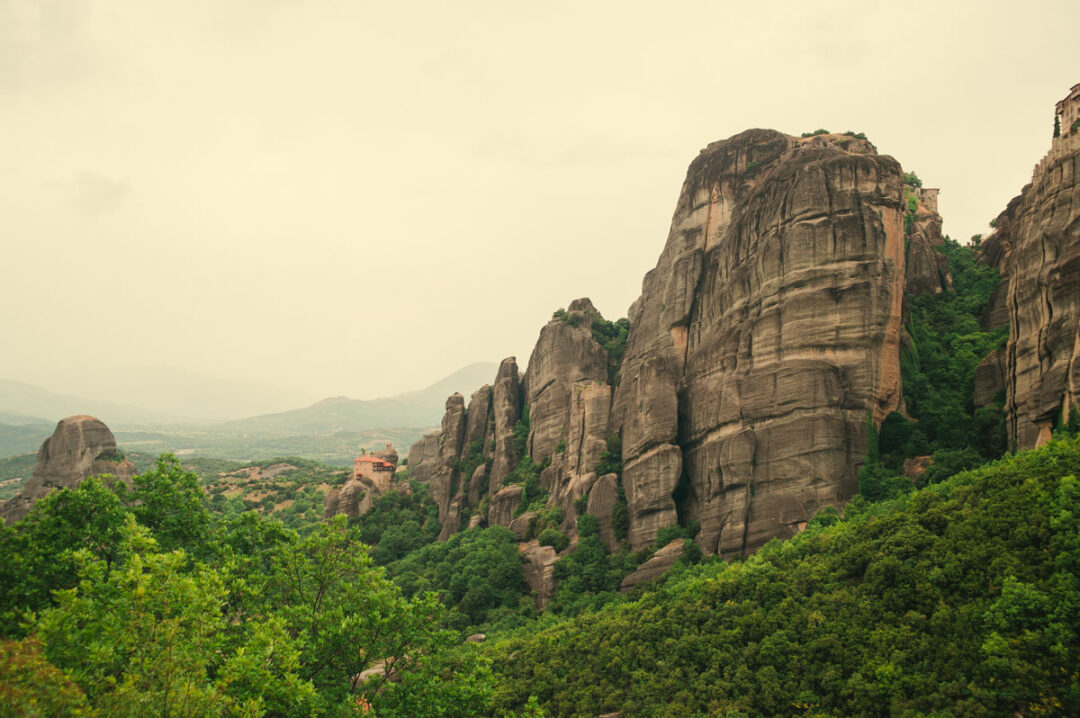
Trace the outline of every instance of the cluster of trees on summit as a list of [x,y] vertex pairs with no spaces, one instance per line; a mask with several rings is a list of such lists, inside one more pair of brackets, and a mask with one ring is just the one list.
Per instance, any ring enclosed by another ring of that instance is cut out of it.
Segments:
[[[909,346],[901,360],[907,415],[893,414],[875,434],[856,496],[841,513],[825,510],[797,538],[772,542],[744,561],[703,558],[692,541],[696,526],[668,526],[650,549],[609,551],[599,537],[595,517],[579,517],[577,546],[556,564],[557,593],[541,612],[526,584],[516,538],[504,527],[471,528],[439,543],[438,510],[420,483],[379,497],[363,517],[320,520],[315,489],[279,478],[282,495],[246,503],[225,494],[166,454],[128,486],[95,478],[40,500],[26,518],[0,533],[0,715],[343,716],[593,715],[618,710],[625,716],[876,715],[1080,715],[1080,441],[1074,419],[1040,450],[1009,454],[1000,405],[974,410],[971,391],[976,363],[1004,340],[1001,332],[984,332],[977,322],[998,280],[994,271],[976,266],[972,249],[948,240],[946,246],[954,290],[910,299]],[[523,453],[511,479],[524,485],[522,509],[537,510],[529,537],[563,550],[562,513],[545,505],[536,463]],[[664,579],[624,595],[620,582],[657,548],[676,538],[686,540],[685,556]],[[612,355],[620,353],[630,327],[622,320],[592,327]],[[904,459],[928,454],[934,462],[914,483],[901,474]],[[614,436],[597,472],[621,473],[620,448]],[[332,470],[290,459],[306,475],[332,481]],[[626,540],[625,504],[612,517],[617,538]],[[522,444],[529,431],[527,409],[517,432]]]

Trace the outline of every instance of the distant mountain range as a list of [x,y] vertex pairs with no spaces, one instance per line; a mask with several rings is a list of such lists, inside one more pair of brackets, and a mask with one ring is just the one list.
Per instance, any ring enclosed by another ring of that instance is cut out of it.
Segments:
[[223,432],[253,435],[290,436],[344,432],[360,432],[385,427],[434,427],[438,425],[444,411],[447,396],[457,391],[466,395],[482,385],[493,381],[498,368],[497,363],[483,362],[469,365],[423,389],[381,399],[359,400],[342,397],[327,398],[303,409],[262,415],[223,423],[219,427]]
[[160,424],[175,422],[180,419],[167,413],[107,400],[93,399],[58,393],[24,382],[0,379],[0,423],[19,425],[38,423],[54,423],[65,417],[80,414],[89,414],[97,417],[111,427],[130,425]]
[[87,413],[103,420],[114,432],[122,448],[149,453],[176,452],[180,454],[247,460],[288,454],[304,456],[331,463],[343,463],[361,446],[376,448],[383,442],[392,441],[403,455],[411,443],[440,422],[447,396],[455,392],[466,394],[493,380],[499,366],[493,363],[477,363],[465,367],[423,389],[375,400],[357,400],[344,397],[328,398],[304,408],[214,424],[196,423],[141,407],[62,394],[18,381],[0,380],[0,457],[35,452],[60,418]]

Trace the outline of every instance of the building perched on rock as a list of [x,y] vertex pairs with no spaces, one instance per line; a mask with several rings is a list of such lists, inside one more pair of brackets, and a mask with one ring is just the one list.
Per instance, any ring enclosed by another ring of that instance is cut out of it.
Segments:
[[1080,130],[1080,82],[1071,88],[1069,94],[1055,105],[1055,140],[1062,136],[1068,135]]
[[360,457],[355,458],[352,475],[340,489],[331,489],[324,498],[324,519],[339,514],[345,514],[351,517],[361,516],[370,509],[375,499],[393,489],[398,457],[391,444],[387,443],[385,449],[369,454],[363,449]]
[[[360,457],[354,458],[354,465],[351,479],[355,481],[369,482],[377,488],[381,493],[385,493],[389,489],[396,471],[397,455],[388,442],[386,450],[369,455],[364,451]],[[393,463],[387,459],[391,453],[394,459]]]

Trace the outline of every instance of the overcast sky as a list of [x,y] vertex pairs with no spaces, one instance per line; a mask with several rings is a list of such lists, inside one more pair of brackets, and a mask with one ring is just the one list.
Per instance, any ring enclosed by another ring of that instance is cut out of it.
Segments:
[[0,0],[0,376],[82,395],[151,400],[144,378],[183,374],[257,385],[282,404],[342,394],[364,399],[422,387],[466,364],[516,354],[523,365],[545,320],[575,297],[589,296],[608,318],[623,317],[662,248],[685,169],[701,147],[754,126],[796,134],[817,128],[863,131],[878,148],[939,188],[946,233],[966,241],[1017,194],[1050,144],[1053,105],[1080,79],[1080,4],[1076,0],[1011,2],[467,2],[391,2],[270,0]]

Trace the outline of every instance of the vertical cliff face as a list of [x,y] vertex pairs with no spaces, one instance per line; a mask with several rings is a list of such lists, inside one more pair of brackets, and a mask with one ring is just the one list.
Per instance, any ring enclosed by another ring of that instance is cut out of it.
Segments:
[[1063,134],[1053,139],[1050,153],[1036,167],[1032,181],[996,220],[996,231],[984,240],[981,248],[988,263],[1000,270],[1003,280],[985,321],[992,327],[1008,321],[1009,337],[1004,359],[1005,410],[1010,443],[1018,449],[1032,448],[1049,440],[1053,426],[1072,410],[1080,412],[1080,176],[1080,131],[1062,127]]
[[[543,470],[538,478],[550,505],[562,508],[563,530],[573,537],[578,510],[597,516],[602,540],[616,546],[611,517],[626,504],[631,549],[649,546],[663,527],[700,521],[699,544],[705,553],[744,554],[773,537],[795,534],[824,505],[840,505],[856,491],[858,470],[867,455],[868,431],[901,405],[899,354],[905,293],[939,292],[951,285],[937,247],[943,242],[935,195],[904,186],[900,165],[861,138],[829,134],[800,139],[769,130],[752,130],[705,148],[689,167],[663,252],[629,312],[630,332],[616,382],[611,381],[610,357],[591,329],[600,314],[588,300],[576,300],[542,329],[519,392],[516,362],[505,360],[493,385],[486,423],[472,413],[483,397],[475,396],[466,419],[445,419],[442,431],[419,442],[410,454],[412,477],[430,480],[442,516],[456,527],[466,507],[474,510],[483,491],[484,476],[463,477],[471,485],[466,496],[454,497],[444,486],[461,485],[444,478],[453,461],[445,447],[456,446],[458,463],[468,442],[454,437],[459,420],[469,437],[484,435],[489,524],[519,525],[529,514],[516,516],[528,494],[522,487],[501,485],[523,457],[513,454],[513,426],[527,404],[530,420],[527,453]],[[623,474],[596,475],[610,435],[621,438]]]
[[95,417],[81,415],[61,419],[51,436],[44,441],[38,453],[36,468],[22,491],[0,507],[0,516],[10,524],[26,516],[36,501],[57,489],[74,488],[89,476],[108,474],[120,480],[128,481],[135,473],[135,467],[120,455],[114,436],[107,426]]
[[492,404],[492,429],[490,437],[492,444],[491,452],[492,462],[489,478],[489,494],[496,493],[506,477],[513,469],[519,459],[516,455],[513,442],[513,431],[521,415],[521,398],[520,375],[515,357],[508,357],[501,362],[493,387]]
[[899,341],[905,280],[902,173],[895,159],[877,155],[870,143],[837,134],[801,139],[755,129],[709,146],[692,164],[679,199],[667,243],[656,268],[645,277],[642,294],[631,309],[631,330],[612,416],[622,435],[625,490],[630,514],[630,544],[635,549],[649,544],[663,526],[700,519],[699,543],[704,551],[739,555],[774,536],[795,533],[821,506],[841,503],[856,490],[856,471],[866,451],[868,423],[880,423],[900,402]]
[[587,494],[596,478],[595,469],[605,448],[608,431],[612,390],[608,382],[608,354],[592,334],[592,321],[603,318],[588,299],[577,299],[571,303],[564,314],[552,319],[542,330],[531,356],[524,382],[524,391],[530,414],[529,454],[536,462],[551,461],[540,477],[541,486],[550,493],[550,503],[563,509],[565,529],[572,530],[576,523],[575,501]]

